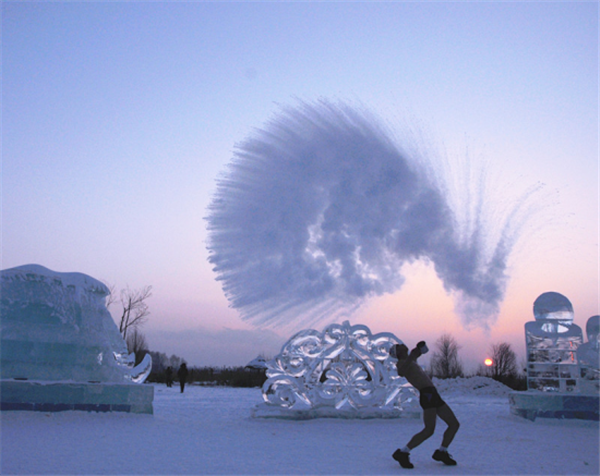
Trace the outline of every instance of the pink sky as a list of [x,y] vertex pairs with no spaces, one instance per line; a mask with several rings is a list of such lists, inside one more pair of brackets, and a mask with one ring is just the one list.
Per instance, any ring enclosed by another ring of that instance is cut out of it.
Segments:
[[234,147],[294,99],[339,98],[364,103],[394,129],[417,128],[453,165],[456,157],[468,156],[475,165],[486,163],[499,188],[493,192],[493,210],[509,206],[524,187],[544,183],[536,218],[526,225],[508,263],[509,284],[498,318],[487,333],[479,329],[465,330],[454,312],[452,300],[430,267],[416,264],[407,270],[405,284],[398,292],[371,300],[349,320],[369,326],[373,332],[391,331],[410,344],[423,338],[434,342],[445,331],[457,337],[465,364],[477,366],[493,343],[508,341],[521,357],[524,353],[523,323],[533,319],[532,303],[543,291],[561,292],[573,302],[576,323],[583,328],[588,317],[599,313],[598,242],[598,8],[597,2],[494,2],[270,3],[166,2],[43,3],[3,2],[2,191],[2,269],[33,263],[61,272],[81,272],[120,288],[152,285],[151,317],[144,329],[152,350],[180,355],[194,365],[243,365],[260,353],[275,354],[292,332],[255,329],[230,308],[208,260],[205,218],[219,178],[232,158]]

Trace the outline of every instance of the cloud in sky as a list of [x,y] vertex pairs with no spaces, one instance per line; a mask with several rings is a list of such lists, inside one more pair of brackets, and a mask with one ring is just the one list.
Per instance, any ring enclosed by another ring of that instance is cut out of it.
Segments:
[[362,107],[352,107],[342,102],[319,100],[282,108],[278,115],[237,146],[232,160],[219,182],[208,213],[209,258],[231,306],[239,311],[242,318],[259,325],[278,327],[294,323],[309,324],[349,316],[369,298],[399,290],[405,279],[401,272],[402,264],[420,259],[430,260],[448,292],[452,293],[463,323],[486,327],[496,319],[507,284],[507,261],[523,222],[527,196],[516,199],[500,216],[485,216],[491,211],[480,176],[467,185],[468,200],[450,200],[449,188],[426,147],[413,137],[405,137],[405,144],[399,144],[385,125]]

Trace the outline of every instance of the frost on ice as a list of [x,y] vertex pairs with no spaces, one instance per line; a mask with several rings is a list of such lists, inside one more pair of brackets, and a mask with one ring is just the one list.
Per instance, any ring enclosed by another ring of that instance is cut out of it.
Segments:
[[104,284],[82,273],[57,273],[39,265],[27,265],[1,271],[1,309],[2,377],[28,380],[91,382],[143,382],[151,370],[151,359],[148,355],[139,366],[134,367],[134,362],[104,302],[109,290]]

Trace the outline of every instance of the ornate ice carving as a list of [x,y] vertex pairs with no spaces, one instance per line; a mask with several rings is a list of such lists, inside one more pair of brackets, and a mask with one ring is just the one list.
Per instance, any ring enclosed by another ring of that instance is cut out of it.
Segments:
[[573,307],[570,301],[560,293],[552,292],[546,292],[539,296],[534,303],[533,307],[535,320],[525,323],[525,330],[527,349],[527,377],[528,389],[548,392],[579,393],[578,382],[579,369],[577,359],[577,349],[583,342],[583,336],[581,328],[573,323],[574,318]]
[[396,360],[389,355],[389,348],[403,342],[391,333],[372,334],[366,325],[350,325],[347,320],[342,324],[330,324],[322,333],[312,329],[301,331],[292,337],[273,360],[267,362],[267,380],[263,386],[263,397],[266,403],[255,410],[255,416],[288,416],[294,418],[308,418],[321,416],[372,417],[416,416],[419,412],[416,390],[404,379],[398,376],[396,369]]

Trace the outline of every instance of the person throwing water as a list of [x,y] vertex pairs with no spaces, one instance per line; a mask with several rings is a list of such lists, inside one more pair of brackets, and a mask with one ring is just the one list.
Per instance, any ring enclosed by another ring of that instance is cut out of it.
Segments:
[[412,437],[405,447],[395,450],[392,456],[403,468],[412,468],[415,466],[409,460],[410,451],[422,443],[434,434],[438,415],[448,426],[443,435],[442,445],[432,455],[433,459],[452,466],[457,464],[448,452],[448,448],[459,428],[460,424],[450,407],[443,401],[433,383],[424,371],[417,363],[417,359],[428,351],[425,341],[421,341],[409,354],[407,345],[397,344],[390,349],[390,355],[398,360],[397,365],[398,374],[405,379],[420,392],[420,404],[423,410],[424,429]]

